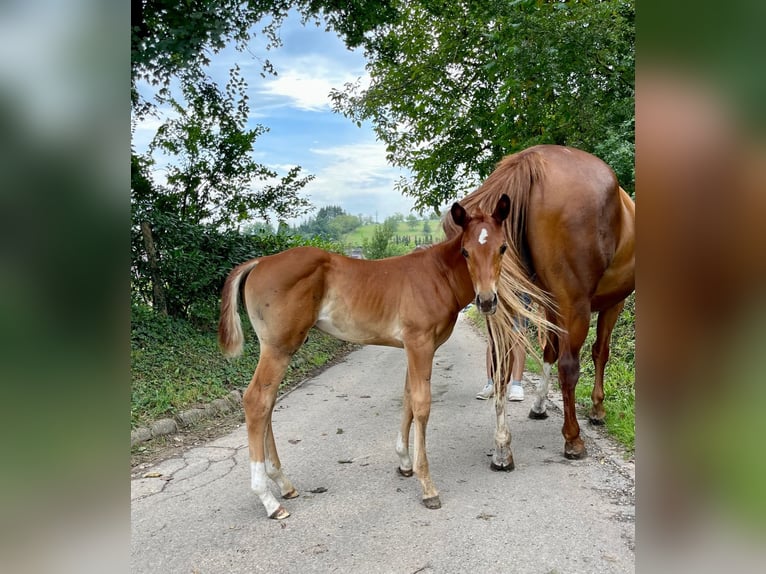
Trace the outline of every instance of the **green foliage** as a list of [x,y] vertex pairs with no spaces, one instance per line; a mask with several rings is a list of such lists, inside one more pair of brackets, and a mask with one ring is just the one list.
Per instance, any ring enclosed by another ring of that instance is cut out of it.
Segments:
[[305,237],[318,237],[330,240],[339,241],[343,235],[349,233],[361,225],[361,221],[359,217],[348,214],[339,206],[327,206],[321,208],[316,215],[298,227],[296,231]]
[[[257,365],[258,349],[256,338],[247,326],[247,318],[243,317],[243,327],[247,341],[245,353],[240,358],[228,360],[223,357],[218,347],[215,332],[198,329],[186,320],[160,316],[144,305],[132,305],[131,314],[131,427],[145,425],[162,416],[172,416],[185,409],[225,396],[232,390],[246,387]],[[312,329],[306,344],[295,354],[282,385],[288,385],[303,379],[310,373],[350,347],[345,343]]]
[[[200,326],[212,327],[216,323],[221,290],[226,277],[234,266],[251,258],[275,253],[300,245],[312,245],[330,250],[341,251],[339,244],[317,239],[305,239],[282,229],[280,233],[261,231],[251,234],[242,234],[234,230],[221,231],[213,225],[190,223],[173,216],[159,212],[148,214],[154,237],[156,248],[160,256],[158,273],[164,290],[168,313],[173,317],[187,319]],[[154,278],[145,255],[145,248],[140,229],[134,226],[131,235],[131,292],[134,300],[150,304],[153,299]]]
[[335,108],[357,122],[371,119],[380,138],[387,144],[389,162],[412,169],[413,178],[400,180],[399,189],[417,199],[417,207],[436,207],[471,190],[479,181],[485,178],[503,156],[541,142],[575,146],[601,155],[613,165],[624,188],[633,189],[634,105],[634,2],[615,0],[600,2],[541,2],[533,0],[423,1],[400,3],[400,20],[369,33],[365,42],[371,84],[363,90],[357,82],[332,93]]
[[254,161],[252,155],[256,139],[267,130],[261,125],[252,130],[246,129],[248,114],[246,86],[236,66],[223,94],[213,82],[206,80],[182,85],[183,101],[168,95],[157,99],[169,105],[175,113],[160,126],[151,144],[150,154],[160,150],[170,161],[166,171],[166,186],[153,185],[153,197],[136,197],[137,201],[151,204],[152,209],[176,213],[182,220],[197,223],[204,221],[227,228],[255,215],[268,220],[270,212],[280,219],[294,217],[306,211],[309,202],[297,194],[314,176],[299,177],[300,167],[293,167],[276,185],[266,184],[256,187],[255,183],[277,178],[277,173]]
[[[608,431],[632,452],[635,446],[635,293],[626,298],[625,307],[616,324],[612,334],[610,352],[610,356],[605,369],[604,383],[606,419],[605,423]],[[595,370],[591,358],[591,347],[595,341],[596,319],[595,314],[591,322],[589,334],[582,348],[581,355],[581,375],[576,390],[576,401],[586,410],[590,409]]]
[[382,225],[375,226],[371,239],[364,238],[362,242],[362,251],[366,259],[378,259],[405,254],[411,251],[417,245],[411,245],[409,241],[409,235],[407,241],[401,241],[396,234],[398,227],[403,224],[404,217],[400,214],[397,214],[386,219]]
[[[413,230],[409,221],[397,223],[395,227],[394,234],[390,240],[395,244],[405,246],[410,250],[420,245],[436,243],[444,239],[444,235],[438,220],[428,220],[430,227],[436,231],[429,233],[424,233],[422,229],[424,221],[415,219],[415,229]],[[346,234],[342,237],[343,244],[347,246],[357,247],[361,247],[365,241],[370,242],[379,224],[369,223],[355,229],[351,232]]]
[[[141,102],[136,87],[136,82],[142,80],[166,88],[174,79],[183,82],[195,82],[205,76],[205,67],[210,64],[210,58],[232,42],[239,51],[246,50],[255,25],[260,25],[256,32],[267,39],[267,49],[282,46],[279,28],[291,9],[297,9],[306,21],[313,19],[319,25],[321,15],[329,28],[333,28],[344,38],[350,48],[360,45],[366,33],[374,27],[395,19],[397,12],[394,3],[375,0],[251,0],[247,2],[236,0],[189,0],[185,2],[136,0],[131,3],[131,92],[134,112],[147,112],[146,102]],[[276,73],[270,61],[264,57],[262,75]]]
[[364,240],[362,247],[365,259],[380,259],[390,256],[389,251],[389,242],[394,234],[394,229],[390,222],[386,221],[381,225],[376,226],[371,240]]

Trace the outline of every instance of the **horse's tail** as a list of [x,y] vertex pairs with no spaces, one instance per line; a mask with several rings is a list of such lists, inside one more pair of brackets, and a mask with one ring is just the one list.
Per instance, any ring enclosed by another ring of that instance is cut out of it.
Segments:
[[240,355],[243,349],[244,337],[238,310],[238,301],[241,282],[258,263],[259,259],[253,259],[234,268],[226,279],[222,292],[221,307],[221,314],[218,329],[218,342],[224,356],[229,357],[235,357]]
[[[498,288],[499,305],[495,314],[489,317],[491,338],[498,361],[494,368],[502,373],[510,373],[511,347],[513,342],[521,339],[528,351],[542,363],[541,358],[518,326],[525,323],[533,325],[539,334],[549,330],[558,331],[558,327],[546,320],[544,309],[555,310],[554,302],[548,294],[535,284],[535,271],[529,248],[527,236],[527,215],[533,188],[545,178],[545,159],[536,149],[531,148],[504,158],[481,186],[459,202],[469,213],[477,207],[490,214],[501,195],[506,193],[511,201],[510,213],[503,225],[508,243],[508,250],[503,260]],[[449,217],[445,217],[443,223],[446,236],[451,237],[459,231]]]

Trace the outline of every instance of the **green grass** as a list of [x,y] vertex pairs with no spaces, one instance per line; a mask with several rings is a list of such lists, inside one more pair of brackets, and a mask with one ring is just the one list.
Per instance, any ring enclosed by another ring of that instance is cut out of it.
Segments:
[[[635,293],[626,300],[625,308],[620,315],[613,331],[611,340],[610,357],[606,365],[604,380],[604,407],[606,411],[605,425],[609,433],[632,452],[635,447]],[[595,370],[591,357],[591,347],[595,339],[596,315],[593,316],[589,333],[581,352],[581,375],[575,392],[577,403],[588,413],[591,403],[590,395],[594,384]]]
[[[423,227],[425,220],[419,220],[412,228],[406,221],[398,223],[395,233],[401,236],[409,236],[414,248],[416,236],[420,242],[428,235],[432,236],[434,243],[438,242],[445,238],[441,226],[441,222],[437,219],[427,220],[431,231],[427,234],[423,232]],[[364,239],[371,240],[375,229],[378,224],[369,224],[360,227],[342,237],[342,242],[346,245],[354,247],[362,246]]]
[[[610,356],[606,366],[604,380],[604,407],[606,411],[605,425],[608,433],[628,449],[632,453],[635,447],[635,293],[626,300],[625,308],[619,318],[612,334]],[[593,315],[588,336],[581,350],[581,373],[575,394],[577,405],[583,414],[587,414],[591,406],[591,397],[595,375],[595,371],[591,357],[591,347],[595,340],[597,315]],[[483,330],[485,329],[484,319],[473,307],[467,312],[472,321]],[[539,363],[528,354],[526,361],[525,370],[535,373],[542,372]],[[531,334],[533,345],[537,353],[541,354],[536,335]],[[554,371],[554,384],[558,385]]]
[[[149,312],[134,308],[131,329],[131,428],[149,424],[158,418],[175,415],[179,412],[225,396],[232,390],[245,388],[252,377],[258,358],[258,345],[244,318],[243,325],[246,332],[246,345],[242,357],[235,359],[224,359],[218,347],[215,332],[198,330],[185,321],[160,318]],[[301,380],[309,374],[349,348],[348,344],[312,329],[308,340],[293,358],[283,382],[283,387]]]

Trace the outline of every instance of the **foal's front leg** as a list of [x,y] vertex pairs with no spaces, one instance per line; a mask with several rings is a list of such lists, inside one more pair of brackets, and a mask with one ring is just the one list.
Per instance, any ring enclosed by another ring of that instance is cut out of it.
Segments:
[[432,346],[422,345],[424,346],[406,348],[408,360],[407,383],[409,387],[409,395],[412,415],[415,423],[414,449],[415,459],[414,470],[420,481],[423,491],[423,504],[430,509],[437,509],[441,507],[439,494],[430,476],[429,465],[426,452],[426,429],[430,414],[431,400],[430,382],[434,350]]
[[513,366],[513,357],[511,354],[511,360],[509,365],[507,374],[502,372],[498,373],[496,367],[493,371],[495,374],[495,385],[494,402],[496,417],[496,428],[494,437],[495,443],[495,449],[492,456],[491,463],[491,470],[511,471],[515,469],[511,448],[511,433],[506,414],[506,392],[507,386]]

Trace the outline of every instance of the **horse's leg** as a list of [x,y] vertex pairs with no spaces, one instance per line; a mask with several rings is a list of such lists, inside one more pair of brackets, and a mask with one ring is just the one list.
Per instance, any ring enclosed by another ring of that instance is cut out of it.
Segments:
[[600,312],[597,323],[597,336],[592,348],[592,357],[595,368],[595,376],[594,385],[591,397],[593,405],[588,418],[592,424],[600,425],[604,424],[605,412],[603,405],[604,394],[603,383],[605,367],[609,357],[611,335],[619,315],[624,306],[624,300],[616,305]]
[[562,429],[562,433],[565,439],[565,457],[572,459],[583,458],[586,454],[584,442],[580,436],[580,429],[576,418],[575,401],[575,388],[579,378],[580,368],[579,353],[588,332],[590,312],[586,309],[581,312],[572,311],[567,321],[567,332],[560,336],[560,355],[558,359],[558,375],[564,403],[564,423]]
[[502,375],[503,383],[498,391],[496,382],[496,390],[494,398],[494,402],[496,417],[496,428],[494,438],[495,442],[495,446],[490,465],[492,470],[512,471],[515,467],[511,450],[511,434],[506,415],[506,405],[505,388],[507,385],[507,377]]
[[409,368],[406,377],[403,395],[403,410],[400,430],[397,438],[396,451],[400,460],[398,471],[402,476],[409,477],[413,475],[413,469],[412,460],[409,453],[409,437],[413,416],[410,391]]
[[430,382],[434,350],[432,345],[406,345],[406,349],[408,361],[407,376],[409,383],[409,394],[415,430],[414,445],[414,457],[415,461],[414,470],[421,483],[423,491],[423,504],[430,509],[439,509],[441,504],[438,492],[430,476],[429,465],[426,452],[426,429],[430,414],[431,400]]
[[495,384],[494,402],[496,417],[496,428],[494,437],[495,447],[492,457],[490,466],[492,470],[512,471],[515,467],[511,450],[511,434],[506,415],[506,389],[512,371],[515,358],[511,352],[507,373],[497,371],[496,358],[494,345],[490,329],[490,345],[493,351],[492,356],[493,366],[492,370]]
[[[547,397],[550,386],[552,367],[558,358],[559,348],[559,340],[558,335],[554,332],[548,332],[543,350],[543,359],[542,376],[537,385],[535,399],[528,416],[533,419],[544,419],[548,417],[546,406]],[[552,315],[548,315],[546,319],[552,322],[556,318]]]
[[266,458],[265,462],[267,475],[279,486],[281,494],[284,499],[296,498],[299,494],[285,474],[283,473],[274,438],[271,420],[271,413],[269,413],[269,419],[266,432],[265,449]]
[[[265,452],[267,443],[271,443],[274,438],[268,439],[271,414],[275,403],[278,388],[291,357],[273,348],[262,344],[259,361],[253,378],[243,396],[243,404],[248,434],[251,471],[251,487],[264,506],[269,518],[280,519],[286,518],[290,514],[280,504],[269,490]],[[269,465],[274,466],[273,458]]]

